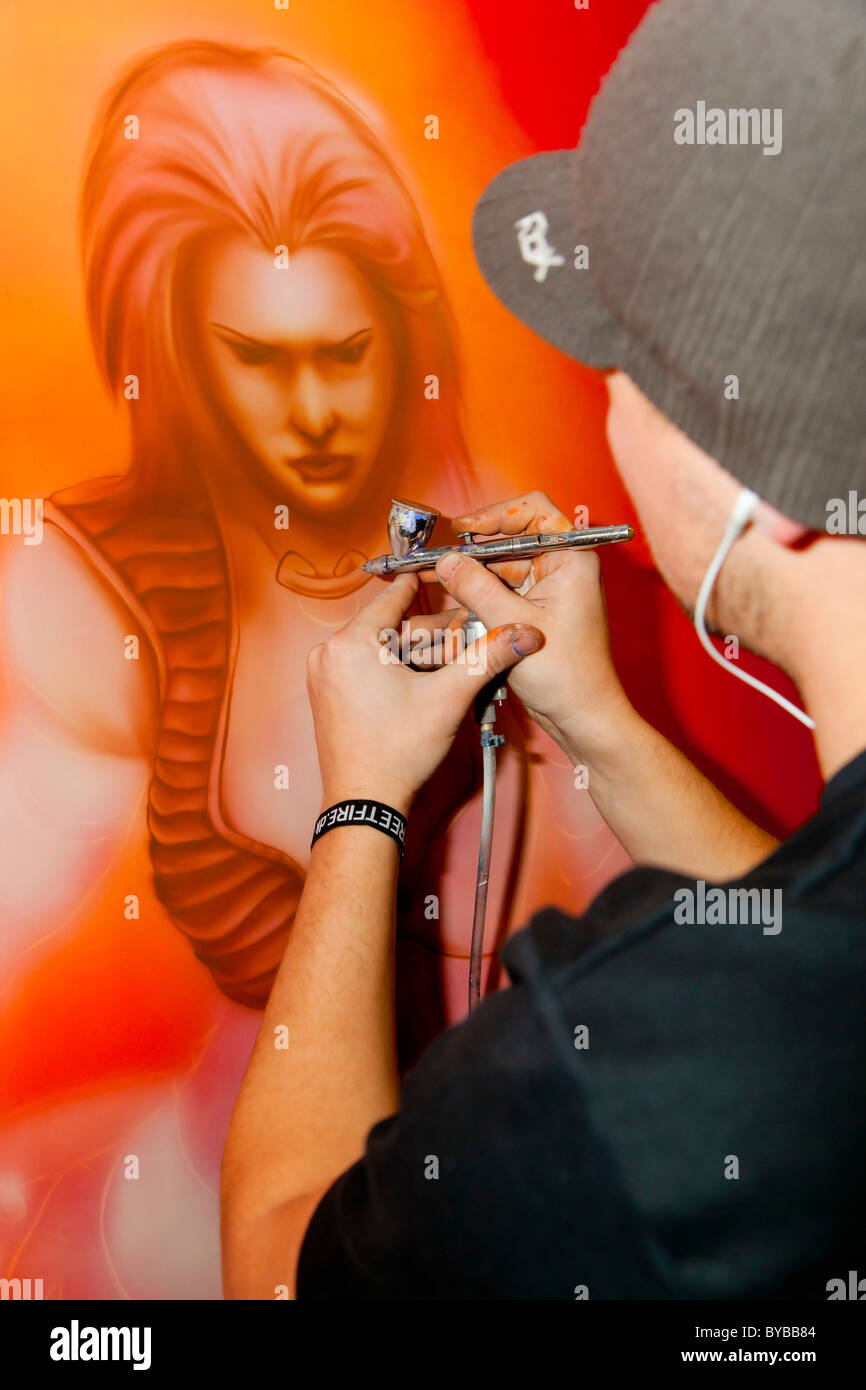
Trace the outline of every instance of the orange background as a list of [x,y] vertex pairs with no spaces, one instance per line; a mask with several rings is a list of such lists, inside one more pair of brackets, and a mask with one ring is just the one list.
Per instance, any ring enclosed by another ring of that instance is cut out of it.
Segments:
[[[484,484],[516,493],[541,485],[567,513],[586,503],[594,520],[634,520],[605,446],[603,380],[544,345],[500,308],[475,268],[470,239],[471,210],[482,189],[504,164],[543,147],[573,143],[598,78],[644,7],[643,0],[619,6],[616,14],[483,0],[291,0],[290,11],[275,10],[270,0],[143,0],[128,6],[112,0],[5,0],[0,16],[3,225],[0,235],[3,323],[0,362],[5,397],[0,495],[41,497],[84,478],[123,471],[126,451],[123,423],[103,392],[87,341],[77,243],[77,204],[85,147],[99,99],[135,54],[166,41],[196,37],[283,48],[323,71],[355,100],[382,136],[416,199],[455,310],[463,359],[467,435]],[[192,1060],[208,1032],[213,984],[154,899],[141,812],[125,854],[74,915],[32,948],[25,973],[2,985],[0,1029],[0,1110],[7,1114],[133,1077],[172,1073]],[[628,690],[638,707],[703,766],[740,805],[776,830],[790,829],[813,809],[819,783],[809,736],[782,713],[711,665],[674,601],[661,589],[639,540],[629,550],[604,556],[614,648]],[[132,891],[141,896],[141,920],[123,920],[122,898]],[[424,119],[439,117],[440,140],[424,140]]]

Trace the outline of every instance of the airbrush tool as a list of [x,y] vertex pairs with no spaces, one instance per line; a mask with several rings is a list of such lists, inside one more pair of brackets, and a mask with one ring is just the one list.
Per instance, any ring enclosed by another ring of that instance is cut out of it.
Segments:
[[462,538],[458,545],[427,549],[427,543],[440,512],[406,500],[393,500],[388,526],[393,553],[379,556],[365,562],[363,569],[372,575],[385,577],[401,573],[433,569],[443,555],[453,550],[487,564],[539,557],[552,551],[571,548],[583,548],[628,541],[633,537],[633,528],[626,524],[598,527],[589,527],[561,532],[498,538],[490,541],[476,542]]
[[[381,577],[433,569],[441,556],[454,551],[486,564],[536,558],[562,549],[581,548],[630,541],[634,530],[627,524],[584,528],[555,533],[542,533],[474,542],[471,533],[463,533],[455,546],[427,548],[440,511],[412,501],[393,499],[388,519],[388,536],[393,552],[367,561],[363,567],[370,574]],[[476,702],[475,715],[480,728],[483,769],[482,820],[470,955],[468,1002],[470,1012],[479,1001],[487,894],[492,846],[495,800],[496,749],[505,743],[504,737],[494,731],[497,707],[508,696],[505,682],[492,681]],[[471,610],[460,625],[467,644],[475,641],[488,630]]]

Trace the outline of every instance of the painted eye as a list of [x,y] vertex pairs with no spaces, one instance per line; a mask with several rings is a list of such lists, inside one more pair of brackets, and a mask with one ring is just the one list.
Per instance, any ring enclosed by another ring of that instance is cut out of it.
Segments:
[[362,339],[345,344],[339,345],[329,349],[329,355],[334,360],[342,364],[351,365],[359,363],[366,352],[371,339],[367,337]]
[[266,346],[236,341],[230,341],[229,345],[232,351],[240,362],[250,365],[263,365],[274,360],[274,350]]

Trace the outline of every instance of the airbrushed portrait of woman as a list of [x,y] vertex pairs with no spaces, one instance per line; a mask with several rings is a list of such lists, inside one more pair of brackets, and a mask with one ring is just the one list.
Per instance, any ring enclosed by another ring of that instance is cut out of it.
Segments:
[[[214,983],[195,1063],[179,1076],[131,1065],[128,1081],[59,1097],[8,1128],[7,1163],[46,1178],[36,1206],[16,1197],[8,1210],[9,1274],[31,1264],[52,1297],[219,1298],[217,1174],[228,1119],[299,901],[321,790],[305,676],[305,655],[367,602],[380,586],[360,566],[387,548],[386,519],[393,495],[419,499],[454,517],[485,501],[462,436],[455,332],[433,257],[409,191],[361,112],[325,78],[294,57],[200,41],[163,46],[135,63],[107,99],[93,134],[80,205],[87,313],[100,370],[128,421],[129,459],[114,471],[93,440],[93,476],[46,501],[44,543],[8,553],[4,591],[4,671],[9,673],[18,750],[6,775],[22,814],[10,814],[7,850],[19,868],[8,884],[6,955],[11,981],[26,968],[27,953],[83,908],[139,824],[146,837],[156,898]],[[442,1027],[464,1015],[480,816],[479,734],[470,725],[414,806],[398,892],[397,1003],[401,1062],[407,1066]],[[531,759],[520,720],[505,702],[487,932],[488,988],[501,983],[491,963],[512,920]],[[543,797],[551,846],[568,813]],[[438,609],[438,587],[421,585],[416,604]],[[545,883],[522,887],[537,906],[548,899]],[[125,1182],[130,1153],[149,1181]],[[574,835],[564,851],[583,867],[583,847]]]
[[[195,43],[165,47],[136,65],[113,93],[99,124],[85,179],[82,218],[88,312],[99,361],[114,397],[127,402],[133,456],[124,476],[81,486],[51,499],[48,516],[87,556],[137,619],[157,669],[151,720],[156,728],[148,820],[157,895],[229,1000],[260,1010],[266,999],[293,919],[321,793],[305,679],[305,653],[367,602],[378,586],[360,567],[387,547],[385,525],[392,494],[435,498],[440,510],[464,511],[472,474],[459,422],[457,369],[450,317],[433,259],[410,196],[360,112],[320,75],[288,55]],[[473,747],[464,746],[419,805],[404,865],[401,931],[411,935],[414,915],[429,945],[447,909],[431,848],[477,780]],[[410,1056],[461,1004],[447,997],[425,951],[426,995],[408,1012],[403,1052]],[[434,897],[438,914],[412,912]],[[413,972],[414,993],[424,989],[420,964]]]

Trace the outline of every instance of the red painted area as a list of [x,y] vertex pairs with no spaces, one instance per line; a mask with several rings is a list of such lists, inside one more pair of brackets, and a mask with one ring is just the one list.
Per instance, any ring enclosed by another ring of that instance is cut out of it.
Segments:
[[570,0],[528,6],[520,0],[467,0],[467,5],[498,77],[501,96],[539,149],[563,148],[576,143],[591,100],[617,53],[649,7],[648,0],[619,0],[614,4],[593,0],[588,9],[578,11]]
[[[640,526],[607,454],[600,477],[597,465],[587,469],[588,491],[597,491],[591,515],[632,522],[638,532],[627,551],[608,552],[603,558],[614,654],[625,685],[639,711],[684,750],[739,806],[778,834],[788,833],[815,811],[821,783],[809,733],[771,702],[713,665],[701,648],[691,624],[656,575],[650,572],[651,557],[640,535]],[[591,101],[605,73],[649,6],[646,0],[620,0],[614,5],[591,3],[587,10],[577,10],[569,3],[535,6],[491,0],[466,0],[496,75],[503,99],[539,151],[576,145]],[[796,700],[792,686],[776,669],[745,652],[743,666]],[[575,368],[575,392],[587,390],[587,376],[593,379],[595,423],[602,425],[605,395],[600,375]],[[607,453],[602,442],[595,441],[602,457]]]

